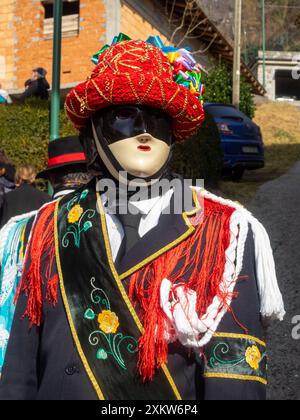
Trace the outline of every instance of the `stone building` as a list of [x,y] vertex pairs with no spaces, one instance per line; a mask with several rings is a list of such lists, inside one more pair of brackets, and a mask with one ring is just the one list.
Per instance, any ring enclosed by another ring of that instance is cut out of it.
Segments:
[[[185,46],[190,45],[194,51],[200,51],[196,58],[207,69],[209,56],[232,64],[233,58],[233,47],[204,13],[197,0],[193,3],[196,8],[190,16],[183,20],[185,2],[180,0],[173,2],[162,0],[63,0],[62,45],[62,59],[61,80],[62,88],[68,89],[84,79],[91,72],[93,65],[90,59],[103,45],[111,43],[114,36],[121,31],[132,38],[146,40],[149,35],[160,35],[163,41],[171,42]],[[31,76],[31,72],[34,67],[45,67],[48,71],[48,79],[51,84],[52,72],[53,15],[53,0],[0,0],[0,83],[9,91],[15,93],[21,92],[24,88],[24,82]],[[254,93],[264,95],[264,89],[247,66],[242,62],[242,72],[252,85]],[[186,37],[187,29],[193,28],[190,34]],[[170,10],[169,5],[173,3],[174,7]],[[197,23],[192,22],[195,16]]]
[[[277,100],[293,102],[297,104],[300,103],[300,52],[266,51],[265,58],[265,74],[267,97],[271,100]],[[263,51],[259,51],[258,58],[252,69],[260,83],[263,84],[264,76],[263,77],[264,69]]]

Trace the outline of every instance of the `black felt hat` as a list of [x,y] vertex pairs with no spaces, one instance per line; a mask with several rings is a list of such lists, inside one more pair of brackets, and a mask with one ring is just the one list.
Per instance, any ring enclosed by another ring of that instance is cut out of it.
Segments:
[[83,170],[87,170],[87,159],[78,137],[76,136],[71,136],[69,137],[61,138],[50,142],[48,148],[48,165],[46,169],[38,174],[36,178],[48,178],[49,174],[54,171],[64,167],[78,165],[82,166]]

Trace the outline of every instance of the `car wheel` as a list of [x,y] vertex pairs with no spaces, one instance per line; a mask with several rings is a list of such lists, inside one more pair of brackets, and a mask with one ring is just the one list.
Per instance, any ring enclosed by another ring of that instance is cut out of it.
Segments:
[[231,180],[232,178],[232,169],[230,168],[223,168],[222,171],[222,179],[225,180]]
[[241,167],[237,167],[239,168],[236,168],[232,170],[232,174],[231,177],[234,182],[238,182],[242,180],[245,170],[245,169]]

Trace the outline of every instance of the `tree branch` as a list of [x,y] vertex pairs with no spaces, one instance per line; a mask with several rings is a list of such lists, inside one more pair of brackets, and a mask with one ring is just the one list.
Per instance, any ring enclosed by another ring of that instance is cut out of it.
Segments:
[[213,38],[207,47],[203,50],[194,51],[192,54],[193,55],[199,54],[203,54],[207,52],[213,44],[217,38],[218,36],[218,34],[215,34]]

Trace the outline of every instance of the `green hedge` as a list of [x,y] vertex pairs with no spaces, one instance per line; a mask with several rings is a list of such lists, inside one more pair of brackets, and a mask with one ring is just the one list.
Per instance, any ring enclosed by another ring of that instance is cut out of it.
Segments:
[[[28,163],[34,165],[38,171],[44,168],[47,160],[47,147],[49,139],[49,116],[48,103],[34,100],[30,100],[25,105],[0,107],[0,149],[4,149],[9,158],[17,165]],[[219,142],[219,135],[216,127],[210,119],[207,119],[199,133],[183,145],[177,145],[175,148],[171,165],[174,171],[189,179],[205,179],[208,186],[212,186],[216,185],[220,176],[223,157]],[[61,136],[65,136],[74,134],[74,130],[68,121],[62,109],[60,118],[61,126]]]
[[[29,100],[23,105],[0,106],[0,149],[4,150],[9,158],[13,161],[15,165],[26,164],[31,164],[35,166],[37,170],[43,169],[46,163],[47,157],[47,147],[49,139],[49,106],[48,102],[36,100]],[[74,134],[74,130],[68,121],[62,109],[60,118],[61,124],[61,135],[65,136]]]
[[[39,170],[44,168],[47,158],[47,146],[49,139],[49,105],[46,101],[30,100],[24,105],[0,106],[0,149],[4,149],[10,159],[17,165],[27,163],[33,164]],[[196,179],[206,179],[206,186],[216,186],[220,177],[223,161],[223,155],[220,144],[220,138],[217,128],[211,119],[207,118],[202,128],[198,134],[184,144],[176,146],[173,154],[172,165],[173,170],[187,178]],[[214,102],[231,103],[232,93],[232,73],[225,64],[212,63],[206,82],[205,102]],[[250,87],[242,78],[241,87],[241,110],[252,119],[255,109]],[[60,120],[61,124],[61,136],[71,135],[75,133],[71,125],[68,121],[63,110],[61,110]]]
[[205,122],[197,134],[185,143],[176,145],[171,164],[174,171],[182,175],[187,179],[193,179],[194,181],[198,179],[204,179],[206,188],[216,188],[220,179],[223,165],[223,152],[220,143],[220,136],[216,125],[210,116],[206,115]]
[[[204,100],[207,102],[214,102],[228,104],[232,104],[232,72],[227,65],[223,64],[218,64],[212,63],[212,67],[209,71],[209,73],[205,81],[205,89]],[[250,84],[249,85],[243,76],[241,79],[240,96],[240,110],[250,118],[252,119],[255,114],[255,106]]]

